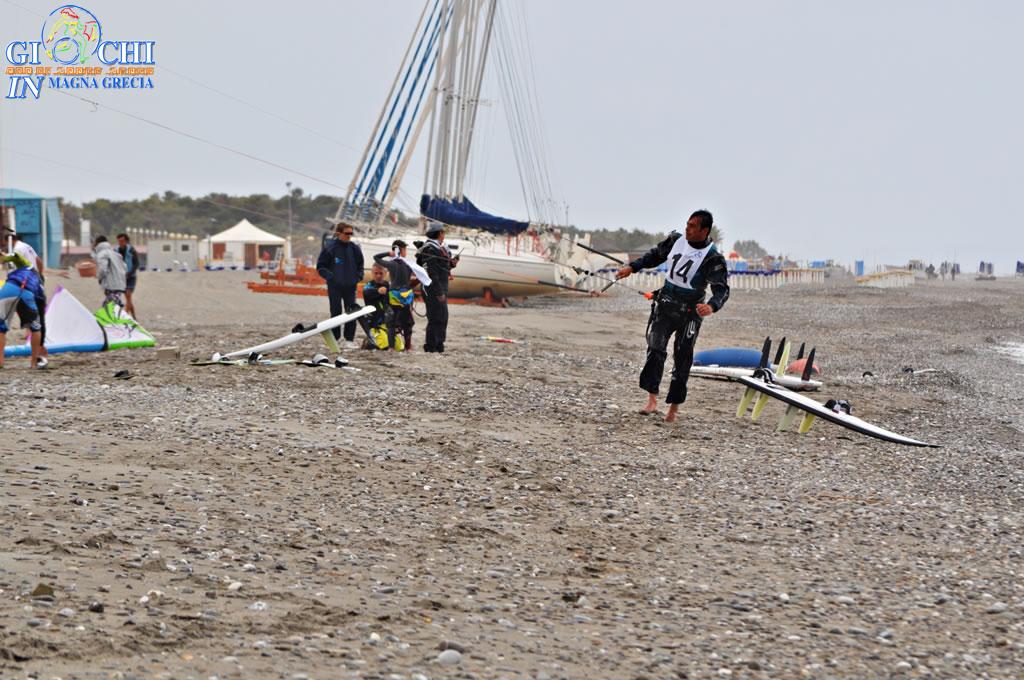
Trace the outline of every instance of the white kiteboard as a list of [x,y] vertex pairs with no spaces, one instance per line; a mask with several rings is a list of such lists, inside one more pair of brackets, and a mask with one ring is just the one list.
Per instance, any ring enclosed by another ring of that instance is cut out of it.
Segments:
[[317,335],[322,337],[330,350],[336,353],[340,351],[336,340],[331,331],[349,322],[374,313],[376,309],[370,306],[365,306],[355,312],[339,315],[320,322],[314,327],[295,331],[278,339],[255,346],[220,355],[215,355],[214,360],[222,358],[230,359],[238,357],[247,357],[252,354],[264,354],[293,344]]
[[[736,367],[726,367],[714,365],[708,366],[693,366],[690,370],[690,375],[703,378],[736,381],[743,377],[752,377],[756,369]],[[775,383],[791,390],[800,391],[814,391],[822,387],[823,382],[815,380],[804,380],[798,376],[782,375],[775,375]]]
[[[814,418],[818,417],[859,433],[893,443],[923,447],[935,447],[939,445],[926,443],[879,427],[842,411],[837,412],[808,397],[791,391],[777,384],[773,384],[755,377],[741,377],[736,380],[748,387],[748,393],[752,390],[786,403],[788,407],[779,424],[778,430],[784,429],[790,425],[799,411],[804,413],[803,419],[798,429],[803,434],[809,430]],[[750,402],[750,395],[743,395],[737,415],[742,416]],[[756,419],[761,412],[756,406],[751,419]]]

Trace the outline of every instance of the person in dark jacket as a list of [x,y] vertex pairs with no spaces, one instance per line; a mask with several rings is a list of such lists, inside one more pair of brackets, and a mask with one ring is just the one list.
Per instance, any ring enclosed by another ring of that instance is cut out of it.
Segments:
[[[648,400],[641,412],[646,415],[655,412],[670,337],[675,334],[671,380],[666,400],[669,406],[665,421],[675,421],[679,406],[686,400],[688,378],[693,359],[693,351],[703,319],[720,310],[729,297],[728,274],[725,259],[717,250],[711,238],[713,216],[707,210],[698,210],[688,219],[684,235],[675,232],[648,252],[620,269],[615,276],[619,280],[636,272],[668,262],[665,283],[655,298],[647,328],[647,358],[640,375],[639,386],[648,393]],[[712,297],[704,303],[707,286],[712,290]]]
[[423,289],[427,318],[424,351],[443,353],[448,321],[447,296],[451,270],[457,263],[444,243],[445,233],[441,223],[432,222],[426,231],[427,241],[416,253],[416,262],[426,270],[431,280],[430,284]]
[[140,265],[138,253],[131,243],[128,234],[122,233],[117,235],[118,246],[116,249],[124,261],[126,267],[125,310],[133,319],[137,318],[133,302],[133,295],[137,281],[137,274]]
[[[317,271],[327,284],[330,313],[332,317],[345,313],[351,313],[360,309],[356,304],[356,289],[364,274],[364,258],[360,247],[352,242],[353,226],[340,221],[335,227],[335,238],[326,240],[317,261]],[[356,329],[356,322],[352,321],[344,324],[344,337],[351,347],[354,341]],[[341,336],[341,330],[336,328],[332,331],[338,340]]]

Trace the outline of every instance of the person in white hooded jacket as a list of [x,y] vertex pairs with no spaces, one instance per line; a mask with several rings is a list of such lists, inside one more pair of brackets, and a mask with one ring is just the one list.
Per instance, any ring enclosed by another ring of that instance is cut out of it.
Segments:
[[106,237],[101,235],[94,240],[94,255],[97,266],[97,280],[104,293],[104,304],[109,301],[113,301],[120,305],[124,305],[121,297],[126,289],[126,266],[120,254],[111,246]]

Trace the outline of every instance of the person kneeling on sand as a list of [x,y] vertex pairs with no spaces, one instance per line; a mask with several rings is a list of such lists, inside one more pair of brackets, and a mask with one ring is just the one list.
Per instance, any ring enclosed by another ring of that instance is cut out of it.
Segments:
[[[675,333],[673,352],[674,365],[666,401],[669,406],[665,420],[672,423],[676,418],[679,406],[686,400],[688,378],[693,359],[693,351],[703,319],[722,308],[729,296],[728,276],[725,259],[717,250],[711,237],[713,218],[709,211],[697,210],[686,223],[685,236],[673,231],[669,237],[639,258],[620,269],[615,276],[619,280],[641,270],[656,267],[668,260],[669,264],[664,285],[655,297],[647,327],[647,359],[640,375],[639,386],[648,393],[647,402],[640,412],[646,416],[656,411],[658,393],[666,359],[669,338]],[[710,285],[713,296],[704,304],[706,288]]]
[[388,349],[388,329],[390,313],[388,298],[390,287],[389,283],[385,278],[387,272],[384,267],[378,264],[373,264],[371,271],[371,279],[364,285],[362,293],[364,304],[377,310],[373,314],[362,318],[367,321],[368,337],[364,342],[364,349]]

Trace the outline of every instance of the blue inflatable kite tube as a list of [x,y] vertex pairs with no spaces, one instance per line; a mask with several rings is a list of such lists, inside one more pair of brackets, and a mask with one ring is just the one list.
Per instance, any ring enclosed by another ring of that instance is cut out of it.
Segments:
[[[69,352],[96,352],[103,351],[106,347],[102,344],[65,344],[65,345],[46,346],[48,354],[53,354]],[[4,356],[26,357],[31,355],[31,345],[23,344],[13,346],[7,346],[4,351]]]
[[466,196],[460,201],[452,201],[424,194],[421,198],[420,211],[423,216],[446,224],[480,229],[491,233],[505,235],[516,235],[526,230],[530,224],[522,222],[489,214],[479,210]]
[[750,368],[757,368],[760,364],[762,351],[748,348],[718,348],[701,351],[695,354],[693,364],[697,366],[708,366],[715,365],[725,367]]

